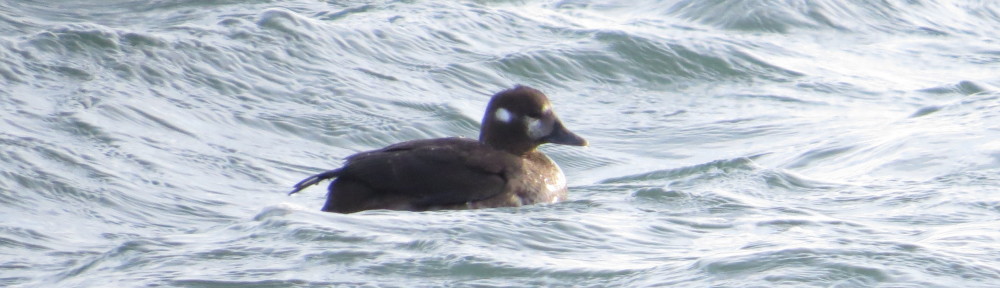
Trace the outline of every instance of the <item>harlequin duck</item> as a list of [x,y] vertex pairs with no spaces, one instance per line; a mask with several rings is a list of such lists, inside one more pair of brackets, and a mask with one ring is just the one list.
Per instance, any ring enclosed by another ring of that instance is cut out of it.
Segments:
[[373,209],[385,209],[419,211],[445,209],[470,209],[494,207],[509,207],[541,203],[553,203],[567,198],[565,175],[554,162],[535,148],[544,143],[584,146],[588,145],[587,141],[566,129],[554,112],[546,96],[538,90],[523,85],[496,93],[487,106],[478,141],[465,138],[445,138],[416,140],[395,144],[381,149],[358,153],[347,157],[343,167],[311,176],[296,184],[290,195],[326,179],[337,178],[329,186],[326,204],[321,210],[329,212],[350,213]]

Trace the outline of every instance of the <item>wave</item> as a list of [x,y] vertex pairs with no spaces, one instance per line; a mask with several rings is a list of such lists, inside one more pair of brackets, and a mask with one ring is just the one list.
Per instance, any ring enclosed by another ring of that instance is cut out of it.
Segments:
[[[220,285],[299,286],[365,285],[458,286],[771,286],[974,285],[995,279],[996,229],[1000,203],[987,196],[1000,180],[996,81],[990,68],[1000,60],[992,38],[998,27],[996,3],[966,1],[649,1],[467,1],[463,2],[253,1],[132,1],[52,3],[17,1],[0,5],[0,158],[0,214],[12,220],[0,226],[0,246],[12,251],[0,266],[6,272],[0,286],[205,286]],[[319,212],[323,192],[285,197],[288,185],[355,152],[415,138],[475,136],[488,96],[518,82],[547,91],[570,128],[592,141],[593,148],[542,147],[564,169],[572,186],[569,202],[513,208],[425,212],[369,211],[348,215]]]
[[882,1],[804,1],[791,0],[778,1],[680,1],[669,8],[666,14],[696,21],[700,23],[729,30],[787,33],[798,30],[830,29],[851,32],[866,32],[870,31],[894,33],[934,35],[959,34],[985,36],[990,31],[1000,27],[1000,8],[994,3],[968,3],[949,1],[914,1],[904,2]]
[[918,108],[906,117],[821,140],[797,156],[787,160],[781,166],[811,174],[828,175],[835,179],[848,179],[878,175],[892,177],[904,174],[910,176],[923,175],[923,179],[969,170],[989,168],[995,165],[996,145],[989,137],[997,131],[984,123],[1000,116],[993,112],[996,108],[997,93],[986,91],[979,91],[944,105],[933,105]]

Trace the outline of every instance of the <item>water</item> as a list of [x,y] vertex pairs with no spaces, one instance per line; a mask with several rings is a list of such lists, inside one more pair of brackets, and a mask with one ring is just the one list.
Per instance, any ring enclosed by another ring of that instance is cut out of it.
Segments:
[[[993,1],[640,1],[629,4],[605,1],[1,1],[0,10],[0,287],[326,287],[330,286],[619,287],[806,287],[1000,287],[1000,132],[1000,5]],[[489,95],[519,82],[546,91],[568,128],[590,140],[591,148],[543,146],[568,175],[572,200],[558,204],[482,210],[420,212],[374,211],[345,215],[318,212],[325,198],[323,187],[286,197],[293,183],[316,172],[338,166],[346,155],[410,139],[455,136],[475,137]]]

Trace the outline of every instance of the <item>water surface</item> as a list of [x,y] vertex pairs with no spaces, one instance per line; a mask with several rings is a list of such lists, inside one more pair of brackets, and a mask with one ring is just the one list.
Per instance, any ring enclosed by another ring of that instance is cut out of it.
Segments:
[[[992,1],[784,1],[445,1],[0,1],[0,287],[316,287],[341,286],[420,287],[434,286],[517,287],[805,287],[992,287],[1000,285],[1000,118],[1000,6]],[[546,91],[566,126],[592,143],[588,148],[548,146],[541,148],[564,168],[570,185],[570,202],[515,208],[424,212],[370,211],[346,215],[319,212],[325,189],[311,188],[290,198],[284,194],[302,178],[339,165],[345,156],[406,140],[450,136],[476,137],[488,96],[519,83]]]

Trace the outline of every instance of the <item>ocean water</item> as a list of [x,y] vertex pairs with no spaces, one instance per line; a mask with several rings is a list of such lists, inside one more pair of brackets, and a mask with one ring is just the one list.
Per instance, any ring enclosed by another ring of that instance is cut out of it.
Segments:
[[[797,0],[631,1],[238,1],[164,0],[156,1],[0,1],[0,287],[996,287],[1000,286],[1000,31],[1000,2],[967,0],[807,1]],[[316,172],[337,167],[347,155],[406,140],[454,136],[476,137],[488,96],[519,83],[546,91],[567,127],[590,141],[590,148],[542,146],[567,174],[571,200],[551,205],[459,211],[370,211],[346,215],[320,212],[326,184],[287,197],[292,184]]]

